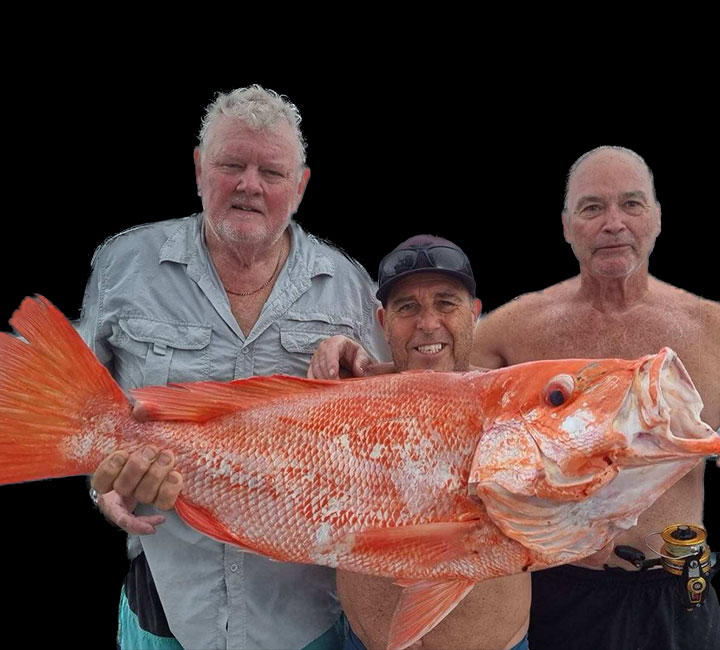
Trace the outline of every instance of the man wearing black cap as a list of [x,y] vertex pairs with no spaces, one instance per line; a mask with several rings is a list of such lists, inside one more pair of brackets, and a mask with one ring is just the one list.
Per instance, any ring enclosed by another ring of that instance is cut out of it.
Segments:
[[377,315],[391,349],[396,366],[403,369],[424,369],[467,370],[472,346],[472,329],[482,306],[475,296],[475,283],[469,261],[460,248],[446,240],[421,234],[407,240],[382,260],[379,272],[379,289],[376,295],[383,305]]
[[[482,305],[475,295],[475,283],[469,260],[458,246],[448,240],[422,234],[404,241],[381,261],[378,275],[379,285],[377,296],[383,304],[376,313],[391,349],[395,368],[399,371],[418,369],[442,371],[468,371],[475,323]],[[448,617],[422,638],[422,648],[445,650],[453,648],[468,650],[508,649],[519,650],[527,648],[526,634],[529,620],[530,594],[530,575],[522,574],[480,582]],[[385,648],[393,615],[401,590],[389,579],[337,570],[338,593],[349,623],[346,650]],[[341,364],[356,376],[376,372],[369,365],[372,361],[354,341],[341,337],[331,337],[320,344],[308,370],[309,377],[337,378]]]
[[[344,371],[356,376],[372,373],[411,369],[456,370],[467,370],[472,344],[472,332],[466,330],[467,318],[471,314],[470,327],[472,331],[482,303],[475,297],[475,281],[469,261],[460,247],[445,239],[428,235],[417,235],[401,243],[381,261],[378,276],[379,288],[376,295],[383,305],[377,315],[393,354],[393,363],[375,367],[373,361],[355,341],[338,335],[323,341],[316,351],[308,370],[308,378],[334,378]],[[412,316],[421,309],[419,299],[421,293],[427,300],[428,292],[438,281],[442,281],[437,295],[430,291],[436,301],[434,312],[450,323],[448,327],[430,327],[432,336],[425,333],[428,328]]]

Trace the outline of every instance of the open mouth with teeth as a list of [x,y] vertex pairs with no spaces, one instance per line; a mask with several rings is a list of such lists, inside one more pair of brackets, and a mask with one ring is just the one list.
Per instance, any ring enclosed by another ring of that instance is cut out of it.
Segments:
[[448,345],[444,343],[436,343],[416,346],[413,348],[421,354],[429,355],[433,355],[438,353],[442,351]]

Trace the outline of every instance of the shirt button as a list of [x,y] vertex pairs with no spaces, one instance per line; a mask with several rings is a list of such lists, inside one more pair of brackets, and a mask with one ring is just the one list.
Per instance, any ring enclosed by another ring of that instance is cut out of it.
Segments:
[[230,567],[230,571],[232,572],[236,572],[238,569],[238,565],[236,564],[232,564]]
[[243,348],[242,351],[243,354],[248,354],[249,351],[248,348]]

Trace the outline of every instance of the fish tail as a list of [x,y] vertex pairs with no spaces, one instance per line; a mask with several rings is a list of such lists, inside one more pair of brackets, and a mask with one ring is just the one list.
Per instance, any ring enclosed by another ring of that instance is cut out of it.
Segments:
[[43,297],[25,299],[9,322],[25,340],[0,332],[0,484],[91,473],[103,457],[116,448],[123,422],[127,422],[130,412],[129,400],[62,313]]

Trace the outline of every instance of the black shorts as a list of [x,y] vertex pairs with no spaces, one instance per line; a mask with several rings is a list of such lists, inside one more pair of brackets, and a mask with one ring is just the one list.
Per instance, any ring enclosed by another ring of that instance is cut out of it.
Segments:
[[716,650],[720,649],[720,606],[715,589],[711,586],[702,607],[687,612],[681,598],[681,579],[661,569],[634,571],[615,569],[597,571],[567,565],[532,573],[532,601],[529,637],[531,650]]

